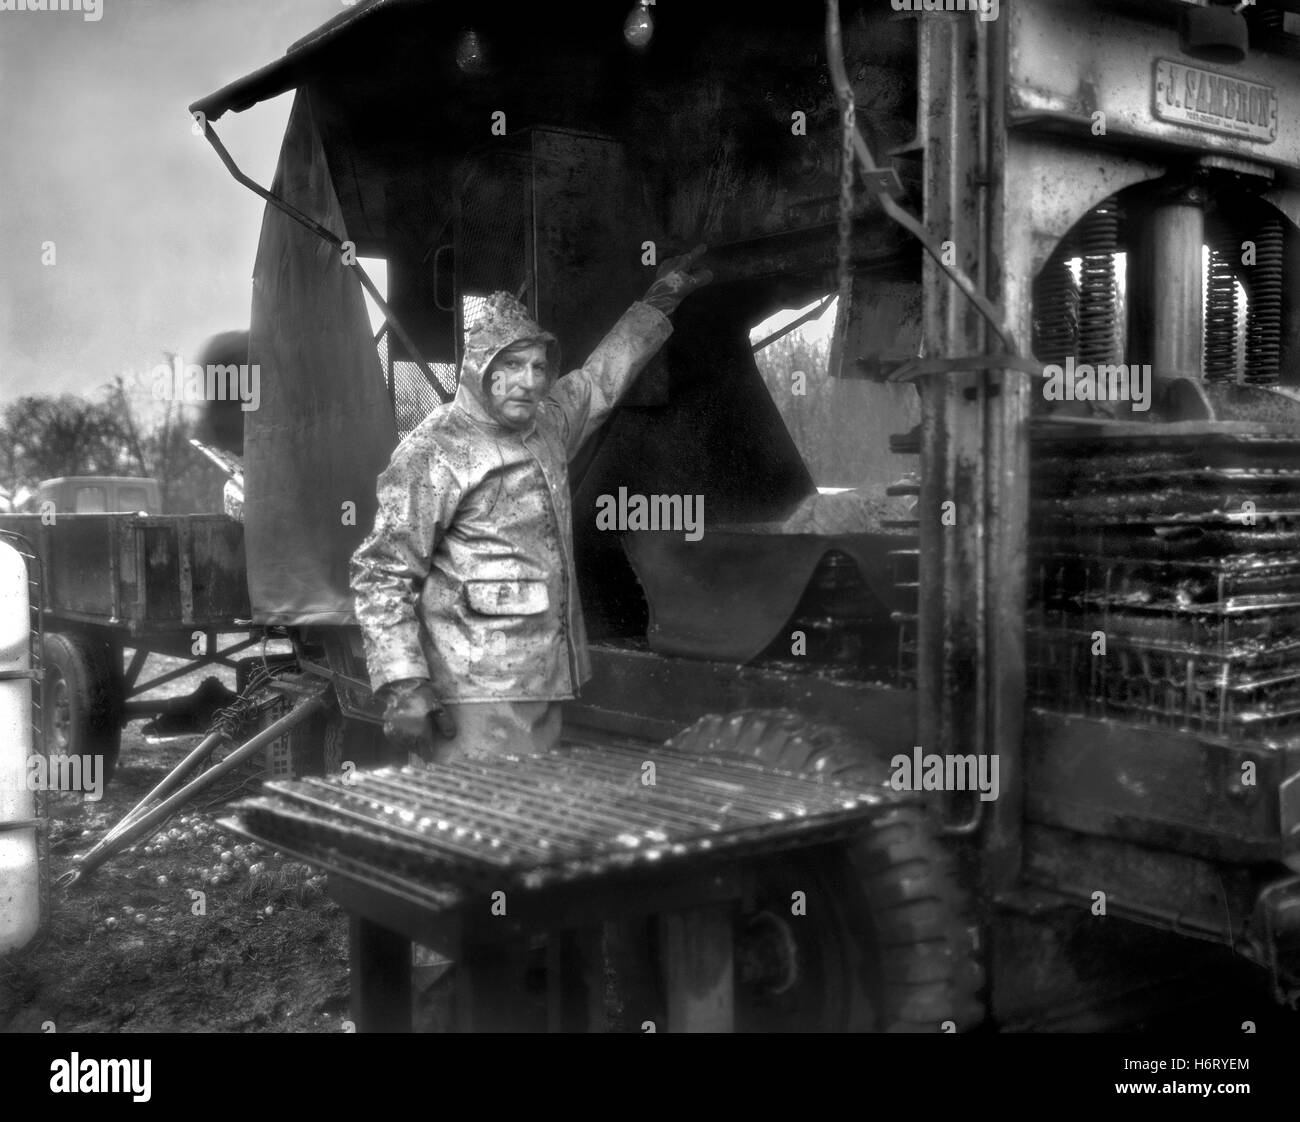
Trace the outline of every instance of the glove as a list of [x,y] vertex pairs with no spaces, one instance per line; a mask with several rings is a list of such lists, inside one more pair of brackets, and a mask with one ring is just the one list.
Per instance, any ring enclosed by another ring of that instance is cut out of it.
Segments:
[[687,296],[712,280],[712,273],[706,269],[695,271],[695,265],[707,251],[707,246],[701,244],[686,254],[671,258],[662,263],[657,272],[657,278],[642,300],[666,315],[670,315]]
[[457,728],[454,720],[435,695],[431,682],[426,679],[405,679],[386,684],[382,689],[385,703],[384,718],[384,733],[395,746],[414,752],[432,763],[435,753],[431,727],[442,737],[449,740],[456,736]]

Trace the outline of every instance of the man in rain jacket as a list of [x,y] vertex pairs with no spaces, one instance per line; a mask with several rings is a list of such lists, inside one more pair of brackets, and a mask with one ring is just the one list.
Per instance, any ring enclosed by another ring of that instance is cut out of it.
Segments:
[[391,741],[431,761],[550,747],[559,740],[561,699],[571,698],[590,675],[584,625],[575,581],[567,465],[672,332],[668,317],[686,295],[712,278],[706,271],[691,273],[705,247],[664,263],[645,298],[630,307],[581,368],[557,381],[558,345],[508,293],[494,293],[482,318],[467,334],[458,393],[405,437],[377,482],[378,509],[373,530],[352,557],[351,579],[372,685],[385,703],[385,731]]

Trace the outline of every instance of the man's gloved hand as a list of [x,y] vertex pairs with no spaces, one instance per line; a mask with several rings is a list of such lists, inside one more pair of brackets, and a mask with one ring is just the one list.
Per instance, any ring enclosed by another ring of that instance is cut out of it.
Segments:
[[457,732],[455,721],[438,699],[428,679],[404,679],[386,684],[380,691],[385,701],[384,720],[384,733],[395,746],[420,755],[431,762],[435,754],[432,734],[434,728],[444,739],[453,739]]
[[695,270],[696,263],[707,251],[707,246],[701,244],[686,254],[671,258],[662,262],[656,274],[657,278],[643,298],[643,302],[651,305],[665,315],[670,315],[687,296],[712,280],[712,273],[707,269]]

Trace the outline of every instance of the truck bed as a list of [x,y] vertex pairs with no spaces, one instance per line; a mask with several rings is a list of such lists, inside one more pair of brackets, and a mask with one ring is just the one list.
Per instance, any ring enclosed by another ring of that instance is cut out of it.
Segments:
[[0,529],[20,533],[30,540],[40,558],[47,621],[60,619],[109,626],[135,636],[182,629],[230,629],[250,616],[246,576],[242,523],[224,515],[60,514],[52,524],[43,524],[40,514],[0,515]]

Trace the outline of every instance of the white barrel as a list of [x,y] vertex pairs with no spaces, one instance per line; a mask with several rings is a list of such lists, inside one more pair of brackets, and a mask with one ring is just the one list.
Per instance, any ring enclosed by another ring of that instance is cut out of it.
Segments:
[[[33,819],[35,812],[34,793],[28,789],[28,761],[34,751],[31,721],[31,677],[0,678],[0,953],[22,947],[36,935],[40,920],[39,873],[36,828],[5,829],[8,823]],[[8,543],[0,539],[0,672],[30,669],[28,572],[22,555]]]

